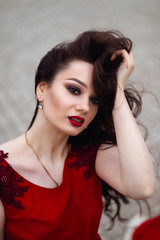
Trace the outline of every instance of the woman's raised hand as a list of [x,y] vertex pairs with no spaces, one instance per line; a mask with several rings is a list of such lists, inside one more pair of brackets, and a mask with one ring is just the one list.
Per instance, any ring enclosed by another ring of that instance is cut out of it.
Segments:
[[117,71],[117,82],[118,84],[121,89],[124,89],[125,84],[128,79],[135,68],[135,65],[132,52],[128,53],[126,50],[122,49],[123,50],[118,50],[114,53],[113,54],[110,60],[113,61],[116,57],[121,55],[122,57],[122,62],[120,66]]

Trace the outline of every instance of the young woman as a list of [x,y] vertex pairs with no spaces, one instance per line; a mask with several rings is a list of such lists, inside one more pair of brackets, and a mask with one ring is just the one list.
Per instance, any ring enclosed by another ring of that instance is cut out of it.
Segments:
[[[125,84],[135,67],[131,49],[132,45],[131,41],[118,32],[106,31],[89,31],[81,34],[72,42],[57,45],[43,57],[38,67],[35,79],[35,89],[37,100],[37,104],[34,116],[28,130],[22,136],[1,145],[0,160],[0,239],[15,240],[45,240],[51,240],[55,239],[62,240],[95,240],[101,237],[97,234],[102,211],[102,193],[106,199],[107,208],[113,198],[119,207],[119,199],[126,200],[124,196],[136,199],[143,199],[151,196],[154,190],[155,182],[153,167],[149,152],[138,128],[134,117],[139,111],[141,103],[140,98],[131,91],[124,89]],[[119,215],[118,209],[115,215]]]

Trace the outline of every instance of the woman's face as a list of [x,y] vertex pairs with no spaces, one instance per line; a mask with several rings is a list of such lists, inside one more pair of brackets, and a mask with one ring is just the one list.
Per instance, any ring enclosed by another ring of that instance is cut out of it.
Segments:
[[67,67],[60,71],[55,77],[51,85],[49,86],[45,83],[40,83],[38,87],[43,90],[42,99],[43,107],[42,113],[47,123],[54,127],[56,129],[62,132],[67,135],[72,136],[78,135],[82,131],[87,127],[94,118],[98,110],[98,104],[92,84],[92,79],[93,65],[84,61],[74,60],[67,65]]

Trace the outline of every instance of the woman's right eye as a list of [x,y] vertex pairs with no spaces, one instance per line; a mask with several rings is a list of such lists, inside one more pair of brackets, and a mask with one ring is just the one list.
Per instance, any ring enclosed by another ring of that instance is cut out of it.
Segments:
[[70,86],[66,88],[73,94],[78,95],[81,93],[81,92],[79,88],[72,86]]

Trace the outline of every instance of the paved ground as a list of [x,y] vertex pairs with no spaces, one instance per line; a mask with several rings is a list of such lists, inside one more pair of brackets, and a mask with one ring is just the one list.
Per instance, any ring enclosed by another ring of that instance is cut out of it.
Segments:
[[[0,143],[17,136],[25,131],[29,123],[35,107],[33,84],[34,75],[36,67],[41,57],[53,46],[61,41],[73,39],[76,35],[85,30],[96,28],[101,29],[119,29],[134,41],[134,54],[137,67],[135,72],[132,77],[132,82],[138,87],[142,84],[147,89],[153,92],[159,99],[160,85],[160,69],[159,65],[160,59],[160,0],[120,0],[80,0],[82,1],[74,0],[13,0],[0,0],[0,30],[1,34],[0,41],[0,114]],[[160,143],[160,108],[152,95],[145,94],[144,99],[144,105],[141,119],[148,128],[149,132],[148,145],[156,158],[159,159],[158,151]],[[117,222],[113,230],[109,232],[104,231],[104,226],[109,224],[103,215],[100,231],[104,240],[113,240],[124,239],[124,234],[127,224]],[[157,178],[157,189],[155,195],[149,199],[152,212],[152,216],[158,214],[160,207],[159,189],[160,183]],[[125,216],[132,217],[138,210],[137,205],[133,202],[129,207],[123,207],[122,211]],[[158,174],[160,168],[156,167],[156,173]],[[144,202],[142,204],[145,213],[146,212]],[[156,162],[154,157],[155,166]]]

